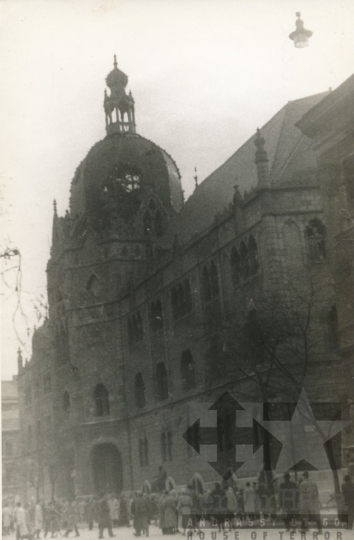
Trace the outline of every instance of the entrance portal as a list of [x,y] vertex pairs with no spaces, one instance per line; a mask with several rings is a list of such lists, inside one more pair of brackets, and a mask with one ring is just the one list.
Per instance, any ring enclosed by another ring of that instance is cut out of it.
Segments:
[[96,446],[93,450],[93,475],[96,494],[109,493],[119,493],[122,491],[123,485],[122,462],[120,452],[114,444],[107,443]]

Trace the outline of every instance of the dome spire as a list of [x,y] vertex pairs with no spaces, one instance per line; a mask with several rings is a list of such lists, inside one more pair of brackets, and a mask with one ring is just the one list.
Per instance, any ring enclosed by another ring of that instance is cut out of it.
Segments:
[[131,92],[127,96],[126,87],[128,83],[128,78],[118,67],[116,55],[114,55],[114,68],[108,75],[106,79],[106,83],[111,92],[109,96],[105,90],[104,101],[104,107],[106,119],[106,126],[107,134],[122,133],[136,133],[134,102]]

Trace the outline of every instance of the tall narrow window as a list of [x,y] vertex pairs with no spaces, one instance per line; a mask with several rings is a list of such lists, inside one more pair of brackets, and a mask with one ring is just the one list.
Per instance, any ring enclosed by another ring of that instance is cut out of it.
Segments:
[[163,318],[161,301],[158,298],[156,301],[151,304],[150,314],[151,318],[151,327],[154,332],[158,331],[163,329]]
[[192,310],[193,306],[192,301],[192,297],[190,285],[188,280],[187,278],[184,282],[185,309],[186,313],[190,313]]
[[108,416],[110,412],[109,394],[107,390],[104,385],[101,383],[96,386],[94,391],[95,411],[95,416],[99,417]]
[[142,375],[140,372],[135,375],[134,391],[135,393],[135,401],[137,408],[141,408],[145,406],[146,402],[145,393],[145,387]]
[[257,273],[259,267],[258,256],[258,251],[257,244],[252,234],[249,239],[248,246],[249,257],[250,271],[251,275],[253,275]]
[[152,228],[152,224],[151,215],[149,211],[147,211],[144,216],[143,222],[144,234],[146,236],[148,236],[151,232]]
[[315,218],[310,221],[305,231],[307,239],[309,255],[312,262],[318,262],[324,259],[326,255],[325,250],[325,228],[322,222],[319,219]]
[[156,236],[162,236],[163,234],[163,220],[161,214],[159,210],[157,210],[155,214],[155,232]]
[[202,288],[203,300],[206,302],[210,301],[212,297],[210,279],[208,268],[204,267],[202,273]]
[[196,387],[194,361],[190,350],[187,350],[182,353],[181,360],[181,370],[182,386],[184,391],[187,391]]
[[241,262],[242,276],[245,280],[249,278],[250,274],[250,272],[249,255],[248,250],[244,242],[241,242],[240,249]]
[[70,410],[70,397],[68,392],[66,390],[63,395],[63,410],[68,413]]
[[218,272],[216,266],[214,262],[212,262],[210,268],[210,277],[211,291],[211,295],[213,298],[219,295],[219,283]]
[[236,287],[240,284],[241,278],[241,260],[237,250],[234,246],[231,252],[230,262],[231,270],[231,275],[234,288],[235,287]]
[[156,374],[157,398],[159,401],[166,400],[168,397],[168,380],[166,368],[164,363],[162,362],[161,362],[157,364],[156,369]]

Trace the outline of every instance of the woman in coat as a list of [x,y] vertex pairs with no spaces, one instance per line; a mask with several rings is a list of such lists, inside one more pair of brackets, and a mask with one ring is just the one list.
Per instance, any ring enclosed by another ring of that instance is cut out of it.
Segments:
[[178,499],[177,508],[181,516],[182,520],[183,536],[187,528],[191,528],[193,525],[193,521],[191,513],[192,513],[192,505],[193,505],[191,497],[186,489],[184,489]]
[[168,534],[175,534],[177,526],[177,521],[176,502],[175,498],[168,493],[170,492],[166,492],[166,495],[164,501],[164,520],[165,528]]

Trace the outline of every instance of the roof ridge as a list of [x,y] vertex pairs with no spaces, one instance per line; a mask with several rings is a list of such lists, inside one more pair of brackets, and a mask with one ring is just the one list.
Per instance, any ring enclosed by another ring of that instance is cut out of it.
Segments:
[[289,104],[296,103],[296,102],[312,98],[319,96],[323,94],[323,95],[327,94],[331,94],[331,91],[329,90],[321,92],[320,92],[307,96],[301,97],[303,98],[298,98],[294,100],[290,100],[287,102],[287,106]]

